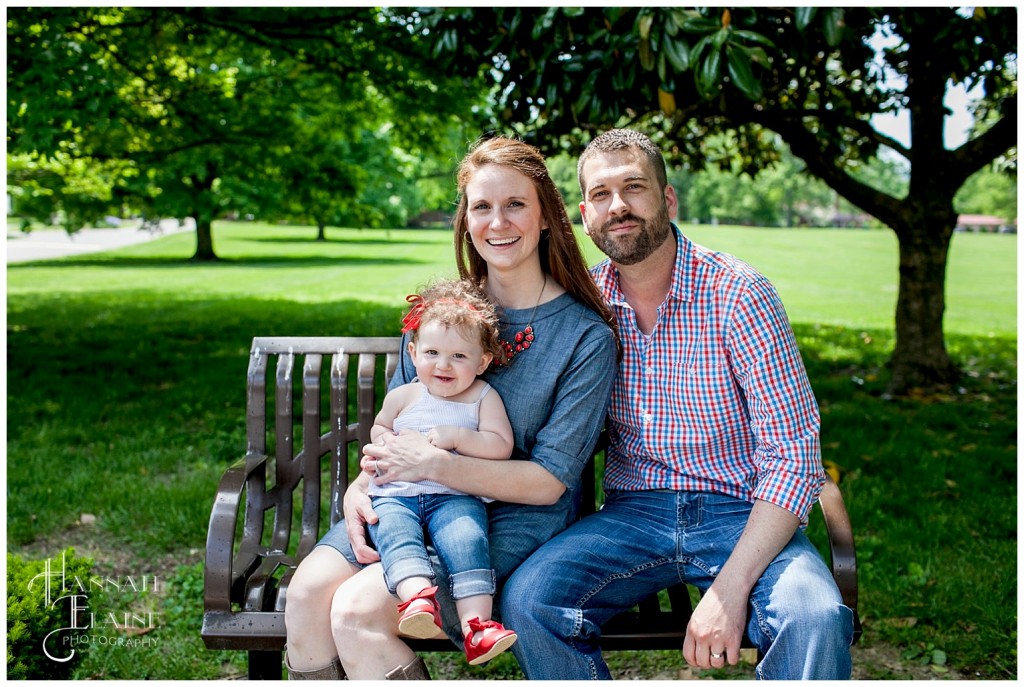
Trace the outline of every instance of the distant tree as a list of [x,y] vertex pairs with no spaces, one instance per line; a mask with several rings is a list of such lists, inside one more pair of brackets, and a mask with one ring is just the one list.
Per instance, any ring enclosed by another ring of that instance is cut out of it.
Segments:
[[[438,124],[466,111],[478,94],[467,88],[445,88],[445,75],[433,69],[424,45],[401,24],[375,8],[97,7],[22,7],[8,10],[8,149],[13,152],[130,163],[131,170],[113,184],[123,193],[138,195],[151,213],[195,217],[197,232],[196,260],[214,260],[211,221],[229,211],[282,216],[296,197],[291,183],[298,164],[326,164],[325,170],[309,170],[302,183],[346,183],[354,180],[354,164],[365,170],[367,159],[329,159],[326,154],[353,145],[367,155],[365,132],[378,130],[383,120],[395,122],[392,139],[369,156],[377,161],[399,143],[428,151]],[[344,197],[351,216],[376,216],[378,198],[362,198],[357,194]],[[398,169],[376,165],[377,178],[363,182],[364,189],[397,182]],[[332,131],[312,132],[303,124],[333,111]],[[317,187],[306,200],[322,206],[333,189]],[[314,150],[322,153],[299,162],[293,155]],[[309,208],[310,214],[324,214],[322,207]],[[324,149],[315,148],[318,133]]]
[[8,193],[11,197],[14,214],[22,218],[24,227],[28,228],[33,220],[62,227],[70,234],[99,219],[109,216],[120,217],[123,213],[125,199],[114,183],[125,174],[126,164],[121,162],[106,162],[73,157],[59,152],[51,160],[28,154],[7,155]]
[[[952,198],[967,179],[1016,143],[1016,7],[961,9],[932,7],[878,8],[639,8],[454,8],[419,14],[451,70],[483,70],[496,76],[503,98],[496,111],[542,146],[553,149],[577,148],[595,133],[613,126],[639,126],[653,135],[671,158],[707,159],[703,146],[709,133],[730,129],[737,136],[734,154],[740,169],[753,172],[779,158],[765,130],[777,132],[812,173],[850,201],[892,228],[899,240],[899,289],[890,392],[947,384],[959,374],[946,350],[943,333],[945,267],[956,216]],[[953,151],[943,148],[944,94],[956,83],[983,84],[984,96],[974,114],[991,125]],[[861,181],[850,170],[855,161],[873,158],[882,146],[907,160],[909,185],[905,196]],[[911,148],[874,129],[871,117],[901,109],[909,111]],[[888,47],[876,51],[876,38],[886,39]]]
[[1017,180],[1015,170],[998,170],[996,165],[992,165],[969,177],[953,199],[958,213],[990,215],[1002,218],[1009,224],[1017,219]]

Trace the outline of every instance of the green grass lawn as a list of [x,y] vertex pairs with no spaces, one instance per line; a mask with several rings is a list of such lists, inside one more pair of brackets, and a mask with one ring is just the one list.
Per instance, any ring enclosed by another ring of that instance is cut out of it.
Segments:
[[[7,541],[10,552],[28,551],[42,541],[57,546],[81,536],[80,516],[94,514],[96,535],[129,561],[194,560],[204,545],[210,505],[220,475],[244,450],[244,383],[249,344],[255,335],[395,335],[405,295],[430,278],[454,273],[450,231],[328,230],[329,242],[316,243],[314,229],[217,223],[213,241],[222,261],[210,265],[190,263],[195,238],[184,233],[113,252],[7,266]],[[837,463],[857,542],[864,647],[884,643],[896,646],[907,662],[931,662],[936,675],[949,668],[969,677],[1016,677],[1016,236],[957,234],[953,240],[947,287],[947,343],[966,375],[950,394],[882,401],[896,292],[896,243],[890,232],[684,227],[698,243],[738,255],[771,277],[787,306],[821,407],[824,457]],[[198,636],[202,568],[191,564],[178,570],[162,601],[173,611],[153,636],[162,640],[158,651],[87,650],[77,677],[207,678],[234,674],[242,663],[238,654],[204,651]],[[683,664],[675,651],[643,656],[644,669],[634,673],[636,657],[613,660],[621,675],[671,675]],[[517,676],[514,666],[497,660],[483,671],[438,667],[438,673],[462,677]],[[600,255],[584,237],[589,258]],[[880,665],[871,676],[892,676]]]

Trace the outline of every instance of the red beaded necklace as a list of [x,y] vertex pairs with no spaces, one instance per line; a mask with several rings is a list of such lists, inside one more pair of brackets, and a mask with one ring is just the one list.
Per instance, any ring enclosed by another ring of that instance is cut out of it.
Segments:
[[545,274],[544,282],[536,303],[525,328],[516,332],[512,342],[502,339],[500,340],[506,355],[505,366],[510,365],[514,357],[519,353],[529,348],[536,339],[532,323],[546,288],[547,279],[547,275]]

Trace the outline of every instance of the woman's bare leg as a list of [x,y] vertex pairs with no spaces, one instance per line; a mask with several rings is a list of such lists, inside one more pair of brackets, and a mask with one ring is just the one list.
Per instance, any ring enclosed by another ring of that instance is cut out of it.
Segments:
[[341,584],[354,576],[358,569],[336,550],[328,546],[318,546],[298,566],[288,587],[285,610],[288,666],[298,671],[316,670],[328,666],[337,656],[331,629],[330,603]]
[[382,679],[389,672],[400,666],[408,666],[417,656],[398,635],[397,599],[388,592],[384,579],[382,565],[374,564],[361,570],[336,591],[331,608],[331,619],[336,650],[350,680],[369,679]]

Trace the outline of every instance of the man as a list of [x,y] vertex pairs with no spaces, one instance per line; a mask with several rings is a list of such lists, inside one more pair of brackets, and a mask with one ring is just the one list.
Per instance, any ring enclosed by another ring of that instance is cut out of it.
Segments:
[[771,283],[747,264],[689,242],[670,221],[679,206],[674,189],[667,184],[663,155],[646,136],[631,130],[614,130],[597,137],[581,155],[578,171],[583,200],[580,205],[587,234],[609,258],[591,273],[616,314],[624,351],[608,417],[609,441],[604,485],[607,496],[603,510],[579,521],[533,554],[506,583],[501,616],[520,636],[515,652],[529,679],[610,679],[599,645],[601,624],[661,588],[684,580],[705,592],[687,628],[682,650],[689,665],[708,669],[736,663],[745,630],[764,655],[756,674],[765,679],[850,678],[853,620],[824,562],[800,529],[825,480],[820,458],[818,410],[786,314]]

